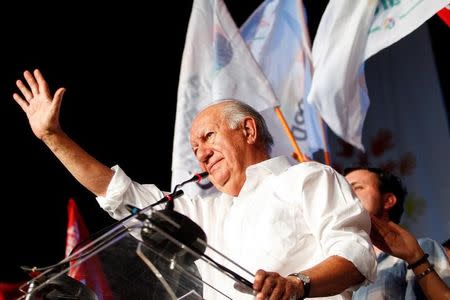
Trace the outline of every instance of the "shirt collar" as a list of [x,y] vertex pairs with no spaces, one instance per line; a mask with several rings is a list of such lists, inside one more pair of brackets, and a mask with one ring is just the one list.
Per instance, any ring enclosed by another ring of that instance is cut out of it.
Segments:
[[279,175],[291,166],[291,164],[286,156],[279,156],[278,157],[272,158],[250,166],[246,170],[246,180],[239,194],[241,196],[257,187],[264,179],[271,175]]
[[279,175],[291,166],[291,164],[286,156],[279,156],[277,157],[271,158],[263,161],[259,163],[252,165],[247,168],[246,173],[247,175],[255,170],[258,172],[263,171],[267,172],[269,174]]

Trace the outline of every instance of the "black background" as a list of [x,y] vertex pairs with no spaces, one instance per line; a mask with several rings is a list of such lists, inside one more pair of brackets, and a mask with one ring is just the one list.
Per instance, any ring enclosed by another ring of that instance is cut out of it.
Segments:
[[[91,233],[114,222],[96,203],[94,196],[77,183],[52,154],[31,132],[25,115],[12,98],[12,93],[16,91],[15,80],[22,77],[23,70],[40,68],[53,90],[61,86],[67,87],[61,113],[61,123],[66,132],[95,157],[108,166],[119,164],[135,181],[154,184],[169,190],[173,131],[179,70],[192,1],[176,1],[128,2],[97,4],[75,1],[62,1],[52,4],[17,2],[0,5],[1,58],[0,99],[0,118],[2,165],[2,187],[0,229],[1,248],[0,281],[14,281],[26,279],[26,274],[19,269],[20,265],[46,266],[61,260],[64,255],[67,217],[66,206],[69,198],[74,197]],[[443,92],[446,99],[450,99],[450,81],[449,44],[450,29],[435,15],[428,21]],[[225,0],[230,12],[239,26],[262,1]],[[327,1],[307,0],[303,1],[309,13],[309,28],[313,38]]]

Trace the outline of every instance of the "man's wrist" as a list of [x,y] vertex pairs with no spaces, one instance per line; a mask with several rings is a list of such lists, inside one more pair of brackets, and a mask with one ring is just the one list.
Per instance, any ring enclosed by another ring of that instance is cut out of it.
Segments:
[[423,264],[428,263],[428,256],[430,256],[426,253],[420,257],[420,258],[413,261],[409,263],[408,264],[407,269],[414,269]]
[[295,277],[302,285],[302,295],[297,299],[303,299],[309,297],[310,291],[310,277],[307,275],[300,273],[292,273],[287,276]]
[[[403,259],[410,265],[417,261],[424,256],[425,253],[424,252],[420,246],[417,247],[420,247],[416,250],[410,252],[413,252],[408,256]],[[409,249],[412,250],[412,249],[413,248]]]

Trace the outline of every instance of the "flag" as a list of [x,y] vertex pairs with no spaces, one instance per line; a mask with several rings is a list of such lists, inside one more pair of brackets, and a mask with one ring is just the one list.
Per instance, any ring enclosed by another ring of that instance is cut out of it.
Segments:
[[412,32],[443,8],[450,3],[450,0],[388,0],[380,0],[376,8],[374,18],[369,31],[367,45],[364,58],[367,59],[375,54],[379,51],[391,45]]
[[[71,277],[83,283],[95,292],[99,300],[106,299],[112,299],[114,298],[102,269],[101,263],[97,256],[93,256],[79,265],[75,265],[71,261],[71,267],[68,274]],[[66,246],[65,253],[67,257],[78,243],[85,240],[89,237],[89,233],[82,217],[79,212],[74,199],[70,199],[67,206],[68,212],[68,221],[66,239]]]
[[[305,20],[305,10],[301,0],[265,0],[244,24],[241,29],[241,33],[256,60],[273,88],[289,126],[302,152],[311,158],[315,152],[323,148],[321,122],[317,111],[314,106],[305,101],[310,88],[312,67],[310,59],[311,53],[308,31]],[[292,147],[284,132],[273,134],[275,140],[274,155],[284,154],[289,156],[292,152]],[[273,130],[280,124],[272,109],[265,114],[268,127]]]
[[16,283],[12,283],[0,282],[0,300],[8,300],[17,299],[22,296],[23,296],[23,293],[19,291],[19,287],[23,285],[24,283],[25,282]]
[[347,142],[360,149],[364,149],[361,140],[364,121],[369,104],[369,100],[364,75],[364,61],[381,50],[391,45],[410,33],[450,2],[449,0],[398,0],[394,1],[380,0],[349,1],[331,0],[328,5],[322,17],[313,46],[313,62],[315,70],[308,101],[316,106],[322,117],[328,125],[336,134]]
[[367,33],[372,22],[377,2],[372,0],[351,1],[331,0],[327,6],[320,22],[313,45],[312,54],[314,69],[314,74],[307,102],[314,104],[322,118],[335,133],[349,143],[360,149],[363,149],[361,139],[363,122],[368,108],[369,102],[365,85],[363,62],[367,39]]
[[[237,27],[222,0],[194,0],[188,27],[180,72],[172,160],[172,187],[190,177],[199,170],[199,165],[192,152],[189,140],[189,132],[192,120],[202,108],[219,100],[230,99],[237,99],[250,105],[259,111],[279,105],[269,83],[245,43]],[[186,194],[194,195],[205,190],[213,185],[209,184],[201,187],[193,185],[187,186],[183,189]]]
[[443,8],[437,13],[440,18],[450,27],[450,4]]
[[430,34],[427,26],[422,26],[405,38],[390,47],[389,51],[383,51],[366,62],[366,75],[372,105],[366,117],[363,141],[367,151],[363,153],[340,143],[330,134],[330,147],[332,151],[334,168],[341,170],[345,167],[363,164],[380,167],[391,171],[400,176],[409,191],[404,205],[405,209],[401,221],[416,237],[428,237],[438,241],[447,239],[450,235],[450,202],[448,198],[450,191],[450,180],[448,174],[450,163],[448,156],[450,152],[450,135],[444,97],[442,93],[435,58],[430,40]]

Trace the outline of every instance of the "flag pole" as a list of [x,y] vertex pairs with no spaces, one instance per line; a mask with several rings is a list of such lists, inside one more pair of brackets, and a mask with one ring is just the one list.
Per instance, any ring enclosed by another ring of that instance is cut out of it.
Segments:
[[322,118],[319,116],[322,134],[322,142],[324,147],[323,152],[324,150],[324,157],[325,163],[329,166],[331,166],[330,151],[329,153],[328,145],[326,129],[325,125]]
[[275,106],[277,107],[274,107],[275,112],[281,123],[285,132],[287,135],[295,151],[297,158],[295,158],[301,162],[303,162],[307,161],[307,160],[302,152],[299,147],[292,132],[289,127],[287,122],[279,106]]
[[[309,33],[309,29],[306,25],[304,11],[300,12],[300,19],[302,23],[302,27],[307,29],[302,36],[302,41],[304,46],[305,52],[308,58],[311,63],[310,67],[311,77],[312,79],[314,72],[313,63],[311,49],[311,41]],[[325,164],[331,166],[331,162],[330,155],[325,127],[323,120],[319,113],[317,112],[320,121],[321,129],[321,134],[324,154],[324,158]],[[307,101],[306,96],[304,101]],[[303,0],[302,2],[302,8],[303,6]]]

